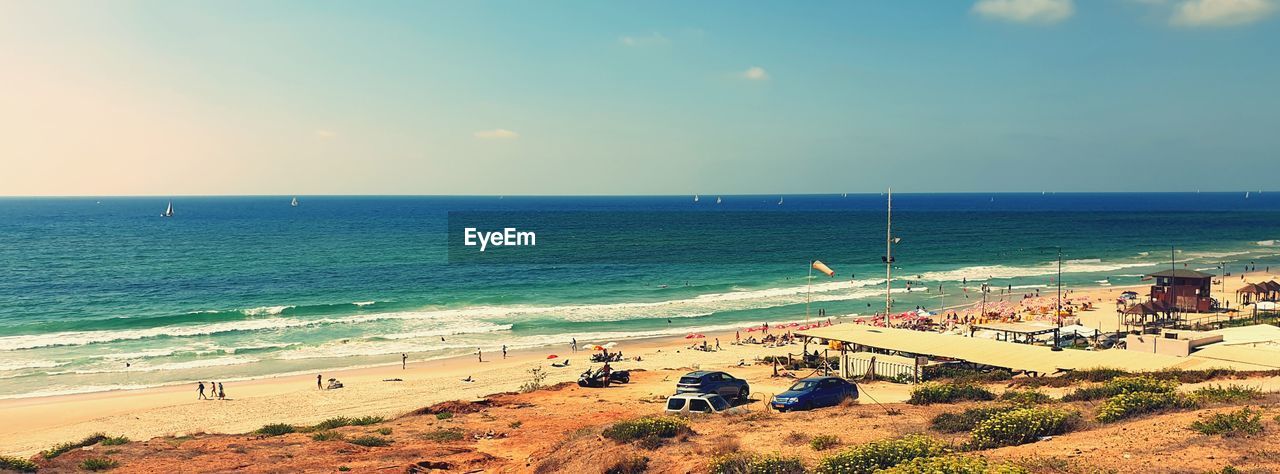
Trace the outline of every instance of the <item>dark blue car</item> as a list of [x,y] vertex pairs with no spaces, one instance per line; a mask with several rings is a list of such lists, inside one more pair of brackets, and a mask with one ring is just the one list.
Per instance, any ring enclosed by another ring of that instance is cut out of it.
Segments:
[[682,376],[677,384],[676,393],[711,393],[718,394],[728,400],[746,401],[750,392],[748,383],[744,380],[736,378],[726,372],[710,371],[695,371]]
[[788,390],[773,397],[770,405],[778,411],[805,410],[820,407],[837,405],[846,399],[858,399],[858,391],[856,386],[839,377],[814,377],[800,380],[791,386]]

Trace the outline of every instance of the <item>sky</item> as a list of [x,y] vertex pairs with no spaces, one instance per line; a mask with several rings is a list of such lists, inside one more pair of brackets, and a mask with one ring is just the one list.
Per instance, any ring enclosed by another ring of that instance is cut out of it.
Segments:
[[752,194],[865,192],[1150,191],[1277,189],[1280,168],[1280,0],[951,0],[758,2],[432,1],[0,1],[0,195],[631,194]]

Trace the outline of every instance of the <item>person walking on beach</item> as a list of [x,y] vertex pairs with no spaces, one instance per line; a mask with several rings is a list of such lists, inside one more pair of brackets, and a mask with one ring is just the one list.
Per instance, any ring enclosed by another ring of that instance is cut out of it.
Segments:
[[502,345],[502,358],[505,359],[507,358],[507,347],[504,343],[504,345]]
[[481,349],[479,348],[478,347],[476,353],[478,358],[478,362],[483,362],[482,353]]
[[402,353],[402,370],[403,370],[407,369],[407,353]]
[[721,348],[720,343],[718,338],[716,338],[715,341],[715,348],[717,351],[721,350]]
[[317,374],[316,382],[317,384],[317,389],[323,390],[322,379],[322,374]]
[[575,353],[577,352],[577,347],[576,336],[575,338],[571,338],[571,351]]
[[198,382],[198,400],[206,400],[208,399],[205,394],[205,385],[203,381]]
[[225,400],[225,394],[224,387],[222,383],[218,383],[217,386],[217,396],[219,400]]

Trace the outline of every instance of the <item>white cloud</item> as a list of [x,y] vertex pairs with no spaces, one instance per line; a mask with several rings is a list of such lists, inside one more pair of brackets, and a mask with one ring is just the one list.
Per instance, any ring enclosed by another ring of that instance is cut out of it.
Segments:
[[490,140],[507,140],[519,138],[519,134],[513,131],[499,128],[499,129],[477,131],[473,133],[473,136],[479,139]]
[[1250,23],[1262,19],[1274,11],[1275,7],[1270,0],[1186,0],[1177,5],[1170,22],[1175,25],[1192,27],[1207,26],[1230,26]]
[[619,38],[619,42],[626,46],[633,47],[656,46],[668,45],[670,42],[664,35],[655,32],[647,35],[637,36],[623,36]]
[[768,80],[769,76],[766,70],[761,67],[755,66],[749,68],[740,75],[746,79],[759,81]]
[[1074,6],[1072,0],[979,0],[972,6],[972,11],[987,18],[1018,23],[1031,23],[1048,24],[1060,22],[1072,16],[1074,12]]

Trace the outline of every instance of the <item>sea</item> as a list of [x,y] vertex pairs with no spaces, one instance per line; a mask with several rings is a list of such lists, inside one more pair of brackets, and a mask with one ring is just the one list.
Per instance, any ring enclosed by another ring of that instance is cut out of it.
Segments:
[[[507,348],[564,354],[571,340],[624,348],[638,338],[699,333],[810,318],[873,314],[884,309],[887,195],[873,194],[673,196],[545,197],[515,196],[299,196],[299,206],[290,206],[291,196],[0,198],[0,399],[140,388],[205,380],[230,381],[399,363],[403,352],[416,362]],[[893,194],[893,295],[895,311],[921,307],[932,310],[975,302],[982,283],[1017,295],[1086,287],[1143,284],[1143,274],[1173,267],[1237,275],[1247,264],[1280,272],[1280,194],[1255,191],[1248,193],[1059,193]],[[537,228],[539,241],[529,247],[503,247],[494,259],[460,243],[470,218],[501,230],[504,218]],[[810,272],[810,260],[820,260],[837,271],[834,277]],[[174,216],[159,216],[172,200]]]

